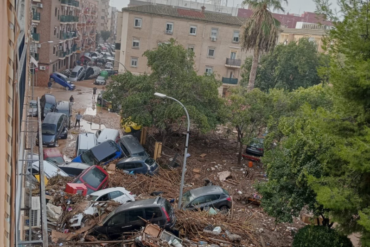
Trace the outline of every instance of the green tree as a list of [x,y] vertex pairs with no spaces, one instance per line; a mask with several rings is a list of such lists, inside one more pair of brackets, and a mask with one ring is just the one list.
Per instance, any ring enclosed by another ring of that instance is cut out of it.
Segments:
[[105,43],[107,39],[111,36],[111,32],[109,31],[101,31],[100,35],[101,37],[104,41]]
[[172,38],[168,44],[163,43],[154,49],[144,52],[144,56],[148,59],[148,65],[151,70],[151,74],[138,75],[136,76],[129,72],[113,77],[115,82],[107,86],[107,92],[105,96],[120,102],[123,118],[131,117],[133,121],[145,126],[155,126],[161,131],[164,141],[167,133],[171,132],[173,124],[178,123],[182,123],[185,115],[184,111],[179,104],[171,100],[158,98],[154,96],[155,92],[166,94],[179,100],[185,105],[188,111],[192,122],[200,131],[205,132],[212,130],[220,123],[219,112],[223,104],[223,100],[218,95],[218,89],[221,85],[221,82],[216,80],[213,75],[198,76],[194,69],[194,65],[193,54],[188,52],[184,47],[176,43]]
[[[242,42],[242,47],[247,50],[253,50],[253,58],[252,65],[250,70],[250,74],[248,86],[248,90],[251,91],[254,87],[258,64],[259,57],[261,52],[267,52],[273,50],[276,44],[279,33],[280,22],[273,18],[272,14],[269,9],[284,11],[280,0],[244,0],[243,3],[252,7],[253,11],[253,15],[249,18],[243,26],[243,32],[241,40]],[[283,2],[288,2],[285,0],[283,0]]]
[[[261,57],[255,83],[255,87],[259,88],[263,91],[267,92],[272,88],[277,88],[291,91],[300,87],[306,88],[320,83],[321,79],[318,73],[318,68],[328,62],[327,61],[327,56],[318,52],[316,43],[312,42],[305,38],[299,40],[299,42],[291,42],[287,45],[281,44],[277,45],[273,51]],[[244,87],[248,84],[252,63],[252,58],[247,57],[242,69],[242,78],[241,83]]]
[[329,247],[327,246],[334,247],[353,247],[352,243],[346,236],[342,235],[334,229],[329,229],[325,227],[321,226],[306,226],[301,228],[294,237],[293,247]]
[[243,150],[243,144],[247,144],[249,142],[255,137],[262,133],[263,133],[267,123],[269,111],[268,104],[268,99],[267,94],[263,93],[258,88],[253,90],[248,93],[246,89],[241,87],[237,87],[233,89],[230,95],[226,101],[226,114],[225,112],[226,119],[229,125],[230,129],[237,129],[237,139],[239,146],[238,164],[240,164]]

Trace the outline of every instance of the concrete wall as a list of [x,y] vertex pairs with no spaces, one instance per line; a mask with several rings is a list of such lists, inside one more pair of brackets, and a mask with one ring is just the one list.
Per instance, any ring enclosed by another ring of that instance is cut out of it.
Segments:
[[[240,43],[232,43],[234,30],[239,32],[241,27],[237,26],[223,25],[192,20],[175,18],[133,13],[129,12],[123,12],[121,43],[121,62],[132,72],[137,74],[150,73],[150,70],[147,65],[147,59],[142,56],[145,51],[153,49],[157,47],[159,43],[165,42],[172,38],[176,39],[178,42],[186,48],[190,47],[194,47],[195,70],[201,75],[205,74],[206,67],[212,67],[215,74],[218,79],[225,77],[229,78],[232,71],[232,78],[240,79],[240,68],[232,68],[225,66],[226,58],[230,58],[231,52],[236,52],[236,59],[243,61],[248,54],[241,50]],[[213,42],[210,37],[212,28],[218,28],[217,40]],[[165,34],[166,26],[167,22],[173,23],[173,34]],[[138,28],[134,27],[134,22],[135,18],[142,18],[142,27]],[[140,40],[140,48],[132,48],[133,38]],[[208,57],[208,49],[211,47],[215,48],[215,57]],[[138,67],[131,67],[131,58],[138,58]],[[189,34],[190,26],[197,26],[196,35]],[[124,71],[121,67],[119,71]]]

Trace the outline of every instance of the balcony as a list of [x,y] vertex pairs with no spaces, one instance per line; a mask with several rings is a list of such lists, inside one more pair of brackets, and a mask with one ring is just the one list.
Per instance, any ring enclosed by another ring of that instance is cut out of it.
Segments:
[[36,53],[34,55],[35,60],[38,61],[39,61],[39,55],[40,54]]
[[78,22],[79,18],[80,17],[69,15],[64,15],[60,16],[60,21],[63,22]]
[[231,84],[235,85],[238,84],[238,79],[236,78],[230,78],[222,77],[222,83],[225,84]]
[[40,21],[40,13],[36,12],[34,12],[32,18],[33,21],[38,22]]
[[227,67],[240,68],[241,66],[241,59],[235,59],[227,58],[226,61],[225,66]]
[[32,36],[33,40],[38,42],[39,40],[40,34],[36,33],[32,33]]
[[72,6],[77,7],[79,7],[79,2],[74,0],[61,0],[61,4]]
[[60,51],[57,51],[57,55],[59,58],[60,59],[64,59],[66,55],[66,52],[63,52],[62,50],[58,50]]

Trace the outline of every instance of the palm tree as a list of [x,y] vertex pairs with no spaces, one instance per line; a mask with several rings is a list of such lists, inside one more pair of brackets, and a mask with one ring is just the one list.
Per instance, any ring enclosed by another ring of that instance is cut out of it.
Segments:
[[247,4],[251,7],[253,11],[253,15],[247,20],[243,27],[242,41],[242,45],[243,49],[250,50],[254,50],[252,66],[250,72],[248,87],[247,88],[250,92],[254,87],[258,64],[258,61],[260,52],[268,52],[272,50],[275,46],[278,38],[279,32],[280,22],[275,19],[269,9],[285,11],[282,6],[282,2],[287,2],[287,0],[244,0],[242,4]]

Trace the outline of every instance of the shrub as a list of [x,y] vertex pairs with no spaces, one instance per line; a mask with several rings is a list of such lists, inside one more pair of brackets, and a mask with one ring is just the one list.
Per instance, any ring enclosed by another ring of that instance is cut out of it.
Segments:
[[295,236],[292,247],[349,247],[353,247],[352,243],[346,236],[342,235],[333,229],[329,229],[328,227],[324,226],[306,226],[300,229]]

